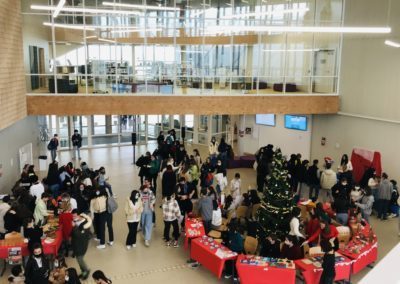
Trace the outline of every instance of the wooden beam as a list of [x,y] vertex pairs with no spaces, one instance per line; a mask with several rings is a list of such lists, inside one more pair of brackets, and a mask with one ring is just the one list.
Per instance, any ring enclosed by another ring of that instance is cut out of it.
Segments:
[[122,115],[129,114],[194,114],[198,115],[217,114],[255,114],[264,113],[287,114],[330,114],[337,113],[339,109],[339,96],[305,96],[276,95],[270,96],[254,95],[232,96],[190,96],[172,95],[168,96],[114,95],[27,95],[27,107],[29,115],[45,115],[49,114],[58,115],[84,115],[103,114],[107,115],[116,114]]

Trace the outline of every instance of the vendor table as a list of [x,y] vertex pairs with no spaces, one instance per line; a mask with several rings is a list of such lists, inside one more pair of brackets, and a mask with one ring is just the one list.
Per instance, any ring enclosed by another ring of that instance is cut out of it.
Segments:
[[196,218],[186,218],[185,223],[185,233],[184,248],[188,250],[189,239],[192,239],[204,236],[205,234],[205,230],[202,221]]
[[[355,253],[345,249],[340,249],[340,253],[345,256],[352,260],[352,273],[355,274],[362,270],[363,269],[367,266],[373,263],[377,260],[378,256],[378,245],[377,241],[374,241],[373,243],[365,245],[358,253]],[[352,242],[351,240],[349,244],[353,243]]]
[[241,284],[272,284],[276,283],[285,284],[291,284],[295,283],[296,277],[296,271],[293,262],[291,262],[291,265],[286,268],[272,267],[268,263],[256,264],[252,264],[242,263],[248,259],[254,256],[244,255],[239,255],[236,262],[236,266],[239,278]]
[[221,278],[225,263],[225,261],[230,260],[235,260],[237,257],[237,253],[233,252],[227,248],[220,244],[216,242],[211,238],[204,236],[199,238],[193,239],[191,243],[191,247],[190,258],[198,262],[214,274],[219,278]]
[[[323,269],[314,265],[313,263],[305,263],[307,262],[311,262],[310,259],[301,259],[295,261],[296,267],[301,270],[305,283],[310,284],[318,284],[320,280],[322,273]],[[339,257],[343,260],[336,261],[335,268],[336,274],[335,281],[344,280],[350,280],[352,261],[346,257],[337,253],[335,254],[338,259]]]
[[[9,252],[9,249],[17,247],[21,247],[21,253],[23,257],[29,256],[30,254],[28,247],[28,243],[23,242],[18,244],[12,243],[7,242],[7,240],[0,240],[0,259],[4,259],[4,265],[2,270],[1,275],[4,273]],[[62,234],[61,230],[57,230],[55,239],[42,239],[43,254],[47,255],[51,255],[54,259],[57,255],[62,242]]]

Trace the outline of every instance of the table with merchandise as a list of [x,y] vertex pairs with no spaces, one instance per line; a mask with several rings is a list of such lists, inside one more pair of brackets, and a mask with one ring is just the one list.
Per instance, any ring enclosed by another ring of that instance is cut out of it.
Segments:
[[217,242],[215,242],[213,238],[208,237],[204,235],[204,236],[197,238],[192,240],[191,245],[190,258],[198,262],[214,274],[219,278],[221,278],[225,263],[225,261],[230,260],[234,260],[237,258],[238,254],[232,251],[226,247]]
[[[58,222],[58,218],[51,218],[45,226],[43,226],[43,230],[44,234],[42,238],[42,245],[44,255],[49,255],[54,259],[57,255],[62,242],[62,234]],[[0,259],[4,260],[3,270],[1,276],[4,272],[7,261],[11,262],[12,260],[10,256],[12,252],[18,250],[21,257],[29,256],[30,254],[28,247],[28,240],[21,237],[17,238],[0,240]]]
[[205,230],[202,221],[197,218],[186,218],[185,223],[185,233],[184,248],[188,250],[189,240],[189,239],[193,239],[204,236],[205,234]]
[[291,284],[295,283],[296,275],[296,271],[294,262],[290,260],[265,257],[260,256],[248,255],[244,255],[242,254],[237,257],[236,266],[237,270],[240,281],[240,283],[245,284],[271,284],[276,283],[287,284]]
[[374,235],[371,229],[367,230],[361,230],[351,239],[349,243],[344,246],[340,248],[339,252],[343,255],[347,257],[352,260],[352,273],[355,274],[376,261],[378,257],[378,245],[376,235]]
[[[304,278],[305,283],[310,284],[318,284],[323,271],[322,267],[322,263],[323,255],[320,255],[311,257],[294,261],[297,268],[300,269],[302,274]],[[351,276],[351,269],[352,261],[348,258],[344,256],[339,253],[335,253],[335,273],[336,271],[335,281],[345,280],[349,280]]]

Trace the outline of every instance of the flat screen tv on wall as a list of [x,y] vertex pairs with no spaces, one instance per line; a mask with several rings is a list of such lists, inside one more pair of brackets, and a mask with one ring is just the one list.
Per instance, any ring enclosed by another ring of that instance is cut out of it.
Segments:
[[263,125],[271,126],[275,126],[275,114],[256,114],[256,124]]
[[297,130],[306,131],[307,129],[307,116],[291,115],[285,115],[284,121],[285,127],[285,128]]

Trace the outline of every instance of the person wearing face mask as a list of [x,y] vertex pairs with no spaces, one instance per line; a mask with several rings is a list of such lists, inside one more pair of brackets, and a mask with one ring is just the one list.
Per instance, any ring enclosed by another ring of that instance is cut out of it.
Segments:
[[[176,186],[176,198],[178,202],[180,210],[181,210],[181,215],[184,216],[189,213],[192,212],[193,208],[193,204],[191,200],[191,199],[194,194],[194,190],[191,189],[191,188],[184,177],[180,177],[179,180],[178,184]],[[184,219],[183,218],[181,225],[183,229],[184,227]]]
[[[178,241],[180,233],[179,232],[179,226],[178,221],[180,217],[181,219],[181,214],[179,206],[175,199],[175,195],[173,194],[170,196],[165,197],[162,205],[164,222],[164,239],[167,246],[173,246],[174,248],[178,248]],[[173,233],[174,241],[170,241],[170,228],[172,224],[173,229]]]
[[215,166],[217,161],[217,157],[219,153],[218,150],[219,145],[215,137],[212,137],[210,142],[209,145],[209,154],[211,161],[212,166]]
[[47,203],[50,197],[51,196],[47,193],[45,192],[41,194],[41,199],[37,200],[34,212],[34,217],[36,224],[40,226],[45,224],[46,223],[46,219],[49,215],[49,211],[47,209]]
[[97,180],[99,186],[103,186],[104,187],[108,190],[109,195],[114,197],[115,199],[116,197],[117,196],[113,194],[112,187],[110,183],[108,183],[109,177],[106,177],[106,171],[104,167],[100,167],[98,172],[98,176],[94,179]]
[[346,177],[342,177],[339,182],[334,185],[331,190],[332,191],[332,195],[334,199],[338,198],[340,196],[344,196],[348,199],[350,199],[351,186],[349,185]]
[[65,284],[81,284],[81,280],[80,282],[77,272],[75,268],[68,268],[66,271],[65,280]]
[[141,216],[141,223],[144,236],[145,240],[145,246],[148,247],[150,246],[150,242],[152,233],[153,225],[153,216],[156,198],[154,194],[150,189],[148,186],[143,185],[141,188],[141,199],[143,206],[143,210]]
[[[90,210],[94,215],[94,226],[96,234],[96,238],[95,240],[100,242],[96,249],[105,249],[105,226],[108,212],[107,211],[107,191],[103,188],[98,188],[95,192],[95,196],[91,199],[90,206]],[[110,239],[109,242],[113,242],[113,239]]]
[[48,260],[44,256],[40,242],[33,245],[33,253],[30,255],[25,268],[25,279],[26,277],[25,283],[30,284],[48,284],[49,273],[50,273]]
[[361,214],[363,219],[365,219],[369,224],[369,217],[371,214],[374,201],[374,195],[373,197],[371,188],[367,187],[363,190],[363,194],[360,200],[361,201],[355,202],[355,206],[361,209]]
[[34,219],[30,217],[29,217],[24,220],[24,237],[29,240],[28,241],[28,247],[30,252],[34,251],[33,250],[33,245],[41,242],[41,238],[43,234],[43,230],[39,227],[35,226]]
[[362,191],[360,187],[360,185],[356,184],[352,190],[351,190],[350,194],[350,198],[352,202],[358,202],[362,197]]
[[139,191],[133,190],[129,198],[127,198],[125,205],[125,213],[127,221],[128,229],[129,230],[126,241],[126,247],[129,251],[132,247],[136,248],[136,240],[138,225],[141,218],[141,215],[143,211],[143,206]]
[[153,191],[156,196],[157,185],[157,181],[158,173],[160,168],[160,164],[158,159],[153,155],[151,155],[151,160],[149,165],[148,174],[146,177],[148,179],[152,182],[154,191]]
[[322,172],[320,180],[320,197],[323,202],[328,202],[326,201],[332,202],[333,200],[332,192],[332,188],[337,182],[337,178],[336,173],[332,169],[333,160],[326,156],[325,161],[325,170]]
[[73,220],[73,228],[71,234],[71,244],[73,252],[81,270],[80,278],[84,280],[88,278],[90,271],[84,260],[84,257],[87,251],[88,246],[90,237],[90,228],[92,224],[91,218],[84,213],[78,214],[77,210],[72,210]]

